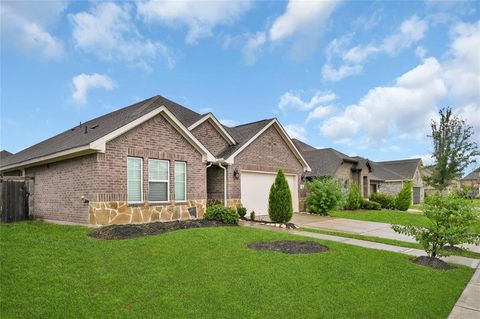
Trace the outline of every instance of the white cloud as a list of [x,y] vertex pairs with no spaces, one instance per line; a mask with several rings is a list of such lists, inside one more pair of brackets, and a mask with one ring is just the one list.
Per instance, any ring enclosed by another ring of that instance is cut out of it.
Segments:
[[291,124],[289,124],[284,127],[286,129],[285,130],[290,137],[290,138],[294,138],[303,141],[307,141],[306,135],[306,131],[304,127],[299,125]]
[[361,73],[361,72],[363,68],[361,65],[341,65],[339,68],[335,69],[331,64],[327,63],[322,68],[322,77],[324,80],[333,81],[339,81],[344,78],[347,77]]
[[390,133],[401,132],[416,136],[424,135],[430,119],[436,112],[438,102],[447,95],[447,89],[441,78],[442,72],[441,64],[434,58],[428,58],[420,65],[399,77],[394,86],[386,87],[377,87],[371,90],[356,104],[347,107],[342,114],[331,117],[322,125],[321,130],[324,134],[338,142],[346,142],[356,134],[365,133],[369,141],[375,141],[380,136],[386,136]]
[[212,30],[218,25],[227,25],[232,23],[237,20],[240,16],[251,8],[251,1],[188,1],[182,0],[176,1],[150,0],[148,1],[142,1],[137,3],[138,13],[149,21],[158,21],[168,26],[175,27],[181,25],[187,26],[188,30],[186,38],[186,42],[192,44],[196,43],[201,38],[207,37],[212,35]]
[[431,154],[425,154],[421,155],[415,155],[408,157],[411,159],[415,159],[420,158],[422,161],[423,165],[428,166],[434,164],[435,161]]
[[255,63],[258,55],[261,51],[263,46],[266,42],[266,36],[264,32],[258,32],[252,36],[249,37],[244,47],[243,48],[243,54],[245,61],[248,65],[251,65]]
[[240,125],[240,122],[236,121],[237,120],[223,119],[219,119],[220,123],[228,127],[234,127]]
[[86,52],[95,54],[101,59],[109,61],[126,61],[146,69],[150,70],[149,61],[154,59],[158,55],[163,56],[165,59],[169,68],[173,68],[175,62],[168,48],[160,42],[153,42],[142,37],[131,18],[131,7],[129,4],[121,5],[114,3],[94,3],[89,12],[81,12],[70,16],[73,26],[73,39],[76,47]]
[[43,57],[50,58],[59,58],[64,54],[64,50],[62,42],[47,31],[57,20],[62,12],[64,11],[67,5],[64,1],[32,2],[20,1],[16,2],[12,1],[2,1],[0,9],[0,19],[1,21],[0,34],[20,48],[27,52],[39,52]]
[[291,91],[290,91],[283,94],[280,98],[279,104],[278,106],[281,111],[287,108],[294,108],[305,111],[310,110],[324,103],[328,103],[337,98],[334,92],[328,91],[316,91],[315,93],[309,101],[303,101],[301,97],[297,94]]
[[335,106],[331,105],[326,105],[328,106],[320,106],[316,108],[307,115],[306,121],[307,123],[313,120],[325,118],[336,110]]
[[113,90],[116,86],[110,77],[96,73],[90,74],[85,74],[83,73],[76,76],[71,80],[73,84],[75,89],[72,95],[72,99],[75,103],[80,104],[85,104],[87,101],[87,94],[90,89],[98,88],[102,88],[108,90]]
[[[416,16],[413,16],[401,23],[398,31],[382,40],[380,44],[370,43],[366,45],[358,45],[349,49],[345,49],[352,39],[352,35],[348,35],[334,40],[327,46],[327,61],[322,70],[322,79],[330,81],[338,81],[349,76],[358,74],[362,71],[363,65],[368,58],[375,54],[384,53],[392,55],[396,54],[401,50],[409,47],[423,38],[428,28],[428,23],[424,20],[420,19]],[[335,56],[339,56],[342,62],[340,66],[336,68],[332,65],[332,60]],[[422,52],[417,50],[417,54]]]
[[432,57],[424,59],[421,64],[397,78],[394,85],[373,88],[355,104],[348,106],[343,112],[328,119],[321,127],[322,134],[341,142],[349,142],[354,137],[362,143],[366,141],[373,144],[378,140],[380,136],[386,137],[396,135],[402,138],[425,138],[430,128],[430,120],[438,118],[438,109],[447,105],[452,105],[455,112],[469,124],[473,126],[477,137],[480,136],[480,63],[478,52],[480,45],[480,22],[474,23],[459,23],[452,28],[452,40],[449,51],[442,62]]
[[292,36],[297,33],[309,33],[318,31],[324,24],[339,3],[339,1],[307,1],[289,0],[285,13],[276,19],[272,25],[269,32],[269,36],[272,41],[279,41]]

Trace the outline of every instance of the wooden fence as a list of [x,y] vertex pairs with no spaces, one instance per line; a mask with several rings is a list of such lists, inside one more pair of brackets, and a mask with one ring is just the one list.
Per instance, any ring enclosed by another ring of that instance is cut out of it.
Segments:
[[0,191],[1,195],[0,206],[0,222],[5,223],[14,222],[27,219],[29,218],[29,198],[28,181],[22,180],[16,180],[2,179],[0,182]]

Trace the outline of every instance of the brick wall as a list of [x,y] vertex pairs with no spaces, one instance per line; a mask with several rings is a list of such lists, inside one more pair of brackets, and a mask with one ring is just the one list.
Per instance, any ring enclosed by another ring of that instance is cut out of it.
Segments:
[[125,200],[127,189],[127,156],[143,157],[143,180],[144,200],[148,199],[148,158],[170,160],[170,199],[173,203],[175,196],[175,161],[182,161],[187,162],[187,199],[206,199],[206,164],[202,162],[202,156],[161,114],[107,143],[106,152],[99,157],[98,164],[98,180],[94,190],[102,197],[109,197],[108,201],[120,201]]
[[91,186],[95,184],[96,174],[96,153],[58,162],[26,169],[25,176],[34,177],[33,210],[34,214],[34,218],[47,219],[80,223],[86,223],[88,219],[88,204],[84,203],[81,198],[83,196],[90,199],[94,196]]
[[[277,172],[281,167],[286,173],[297,174],[298,179],[299,191],[301,183],[300,178],[304,170],[302,165],[288,146],[281,136],[278,130],[275,126],[270,126],[266,131],[234,158],[236,163],[228,167],[227,177],[228,181],[228,198],[233,199],[237,199],[241,198],[241,174],[239,179],[234,179],[233,175],[234,169],[243,170],[251,170],[258,171]],[[299,192],[299,198],[301,197]]]
[[215,156],[219,154],[229,146],[228,142],[222,136],[213,125],[210,120],[208,120],[203,122],[203,123],[196,127],[191,131],[194,136]]

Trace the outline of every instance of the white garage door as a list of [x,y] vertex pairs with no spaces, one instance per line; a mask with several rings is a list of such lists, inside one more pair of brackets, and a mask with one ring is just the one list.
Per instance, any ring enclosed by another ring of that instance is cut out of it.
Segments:
[[[248,215],[251,211],[255,211],[256,215],[268,215],[268,200],[270,189],[275,180],[276,174],[272,173],[241,171],[241,197],[242,205],[247,208]],[[298,212],[298,187],[296,175],[285,175],[292,194],[292,203],[294,212]]]

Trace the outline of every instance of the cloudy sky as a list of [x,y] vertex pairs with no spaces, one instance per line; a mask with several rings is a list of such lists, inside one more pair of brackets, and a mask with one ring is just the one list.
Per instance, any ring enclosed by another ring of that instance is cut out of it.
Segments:
[[1,148],[15,152],[63,131],[79,123],[157,94],[162,95],[201,113],[212,111],[227,126],[276,116],[291,135],[318,147],[333,147],[351,155],[360,155],[375,160],[421,157],[427,158],[432,148],[428,139],[429,123],[441,107],[450,106],[477,130],[476,138],[480,140],[480,2],[412,1],[385,2],[347,1],[233,1],[193,2],[139,1],[131,2],[1,1]]

